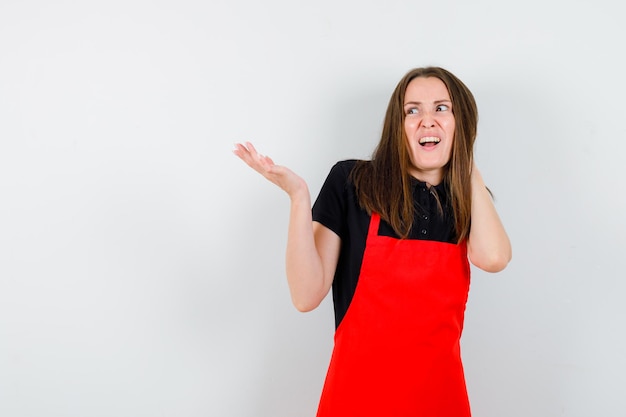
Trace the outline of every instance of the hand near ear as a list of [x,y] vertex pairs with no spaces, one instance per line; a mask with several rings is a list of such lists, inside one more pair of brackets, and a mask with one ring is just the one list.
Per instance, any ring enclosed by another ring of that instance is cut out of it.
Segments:
[[490,192],[485,185],[481,174],[474,163],[471,173],[472,198],[471,219],[471,227],[468,242],[468,254],[471,262],[476,266],[488,272],[498,272],[506,267],[512,256],[512,251],[510,241],[496,211]]

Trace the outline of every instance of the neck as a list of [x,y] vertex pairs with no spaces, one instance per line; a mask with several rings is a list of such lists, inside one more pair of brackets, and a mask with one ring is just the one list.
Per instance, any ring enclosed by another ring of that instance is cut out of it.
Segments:
[[443,173],[439,170],[428,171],[426,170],[412,169],[409,173],[415,178],[430,185],[436,186],[440,184],[443,178]]

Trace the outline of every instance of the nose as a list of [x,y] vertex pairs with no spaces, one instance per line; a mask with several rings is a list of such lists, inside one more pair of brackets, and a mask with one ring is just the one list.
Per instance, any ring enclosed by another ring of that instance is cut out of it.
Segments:
[[429,112],[425,112],[423,115],[421,122],[421,125],[424,127],[432,127],[435,125],[435,121],[433,115]]

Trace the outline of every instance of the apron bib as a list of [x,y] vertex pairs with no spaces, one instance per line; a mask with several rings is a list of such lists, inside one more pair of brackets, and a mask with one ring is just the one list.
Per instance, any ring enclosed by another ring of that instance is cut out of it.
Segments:
[[460,341],[470,280],[470,271],[465,242],[459,245],[432,241],[400,239],[378,235],[380,217],[374,213],[371,218],[361,270],[355,293],[347,312],[335,333],[335,344],[316,417],[470,417],[470,411],[460,353]]

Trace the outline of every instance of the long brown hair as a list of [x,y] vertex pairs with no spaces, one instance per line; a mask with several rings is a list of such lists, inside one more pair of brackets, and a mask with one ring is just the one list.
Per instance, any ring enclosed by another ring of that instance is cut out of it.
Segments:
[[359,161],[352,172],[351,178],[355,185],[360,205],[370,213],[375,212],[388,222],[399,236],[407,238],[413,225],[415,210],[412,194],[410,169],[411,165],[409,148],[404,126],[405,115],[404,110],[405,91],[410,82],[417,77],[436,77],[445,84],[450,96],[455,122],[454,139],[449,162],[444,168],[443,180],[447,185],[448,195],[453,211],[457,243],[462,241],[469,236],[471,217],[471,187],[470,176],[473,163],[473,151],[477,130],[478,117],[477,108],[473,95],[463,82],[450,72],[440,67],[425,67],[411,70],[401,79],[391,96],[384,121],[381,139],[374,152],[371,161]]

